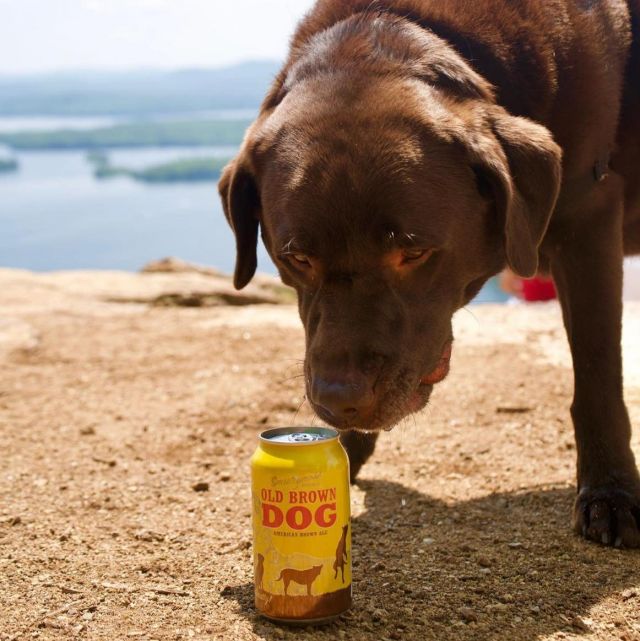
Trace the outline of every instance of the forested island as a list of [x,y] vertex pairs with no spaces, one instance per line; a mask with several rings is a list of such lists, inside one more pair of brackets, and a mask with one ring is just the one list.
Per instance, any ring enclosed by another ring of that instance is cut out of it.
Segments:
[[[74,72],[10,78],[0,75],[0,116],[17,116],[25,119],[20,128],[0,129],[0,150],[6,148],[6,154],[0,153],[0,172],[14,171],[19,167],[13,153],[83,151],[89,155],[95,177],[101,179],[122,176],[149,183],[216,181],[227,162],[226,158],[204,157],[195,151],[192,158],[184,158],[184,151],[177,152],[178,159],[142,168],[113,165],[107,155],[110,150],[134,149],[223,147],[222,153],[231,155],[240,143],[279,64],[275,61],[244,63],[220,69],[188,69],[174,72],[148,71],[84,73]],[[31,128],[27,116],[95,117],[106,116],[110,120],[87,125],[53,120],[46,130],[36,123]]]
[[0,132],[0,142],[16,150],[90,150],[94,149],[191,146],[191,147],[237,145],[241,142],[245,131],[251,121],[239,120],[197,120],[191,121],[182,120],[178,121],[154,121],[136,122],[88,130],[69,129],[48,131]]
[[94,176],[101,180],[124,176],[147,183],[205,182],[218,180],[222,170],[230,159],[212,158],[193,158],[181,159],[156,165],[143,169],[134,169],[111,165],[107,155],[103,153],[95,152],[88,155],[88,159],[94,166]]
[[0,158],[0,173],[5,173],[12,172],[17,170],[19,165],[17,161],[13,159],[7,158]]

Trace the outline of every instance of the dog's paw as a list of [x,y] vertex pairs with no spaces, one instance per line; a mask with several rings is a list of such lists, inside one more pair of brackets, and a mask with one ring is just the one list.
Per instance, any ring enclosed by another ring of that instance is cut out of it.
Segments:
[[574,520],[575,531],[586,538],[608,546],[635,548],[640,548],[640,490],[629,492],[619,487],[597,487],[593,488],[585,487],[579,493],[575,503]]

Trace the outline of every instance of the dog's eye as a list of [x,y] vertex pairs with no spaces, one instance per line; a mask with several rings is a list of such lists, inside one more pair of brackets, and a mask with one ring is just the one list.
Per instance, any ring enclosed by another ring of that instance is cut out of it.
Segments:
[[298,267],[307,268],[311,267],[311,261],[309,257],[303,254],[290,254],[286,256],[294,265]]
[[403,250],[402,255],[403,259],[403,263],[413,263],[425,260],[430,256],[432,252],[431,250],[419,249],[407,249]]

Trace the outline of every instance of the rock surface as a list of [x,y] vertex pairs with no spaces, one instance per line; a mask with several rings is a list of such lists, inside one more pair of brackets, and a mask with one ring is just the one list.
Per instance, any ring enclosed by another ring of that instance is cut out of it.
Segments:
[[[381,437],[380,447],[353,491],[354,609],[329,626],[293,631],[259,619],[253,609],[248,459],[264,426],[310,423],[314,420],[304,400],[300,373],[304,339],[294,305],[160,307],[149,304],[161,296],[203,292],[234,293],[229,281],[221,275],[182,271],[135,274],[92,272],[42,274],[0,269],[0,640],[37,639],[173,639],[428,640],[640,639],[640,552],[609,550],[581,541],[569,529],[575,454],[569,411],[573,375],[557,306],[475,307],[459,312],[455,324],[456,341],[450,377],[436,389],[429,408]],[[629,304],[625,316],[626,394],[635,428],[634,449],[640,458],[640,304]],[[278,286],[262,278],[249,295],[281,297]]]

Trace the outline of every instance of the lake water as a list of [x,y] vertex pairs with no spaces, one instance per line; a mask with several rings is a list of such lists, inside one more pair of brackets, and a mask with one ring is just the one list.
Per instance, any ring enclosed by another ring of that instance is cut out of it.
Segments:
[[[234,258],[234,241],[223,215],[215,184],[190,183],[186,184],[148,185],[125,178],[97,181],[83,152],[32,152],[16,154],[21,166],[18,173],[0,175],[0,265],[35,270],[84,269],[113,269],[136,270],[151,260],[170,255],[231,271]],[[177,158],[198,155],[232,156],[233,149],[164,149],[125,150],[109,155],[115,164],[138,167]],[[274,271],[263,253],[260,267],[266,271]]]
[[[214,266],[228,272],[233,271],[235,243],[223,214],[215,184],[194,183],[149,185],[123,177],[105,181],[96,181],[84,152],[69,151],[15,153],[21,167],[17,173],[0,174],[0,266],[41,271],[80,269],[139,270],[146,262],[167,256],[176,256],[185,260]],[[232,157],[235,147],[197,148],[158,148],[118,151],[109,154],[113,164],[134,167],[143,167],[183,157],[205,156]],[[0,130],[80,128],[110,124],[108,119],[47,119],[0,119]],[[490,283],[478,301],[502,300],[506,298],[494,283]],[[264,249],[259,247],[259,270],[275,274],[275,269]],[[236,117],[246,117],[246,112],[237,112]],[[221,117],[233,117],[234,113],[226,112]]]

